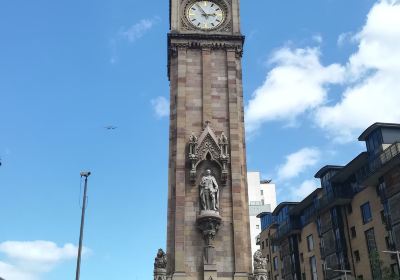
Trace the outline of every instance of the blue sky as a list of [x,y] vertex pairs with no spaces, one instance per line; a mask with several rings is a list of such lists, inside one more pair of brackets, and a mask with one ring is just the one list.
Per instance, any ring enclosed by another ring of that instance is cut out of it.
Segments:
[[[85,239],[86,248],[81,275],[82,279],[150,279],[152,272],[153,259],[158,247],[165,247],[166,231],[168,130],[168,83],[166,69],[166,35],[168,31],[168,1],[53,1],[15,1],[0,2],[0,155],[2,163],[0,167],[0,208],[2,228],[0,235],[0,276],[10,280],[61,280],[74,278],[75,269],[75,246],[78,238],[80,209],[80,170],[91,170]],[[272,1],[242,1],[242,31],[247,36],[243,61],[246,116],[248,169],[260,171],[264,179],[273,179],[277,185],[279,201],[300,199],[318,185],[313,178],[314,173],[325,164],[345,164],[365,148],[355,139],[372,122],[381,121],[400,122],[400,87],[397,81],[400,71],[400,2],[395,0],[336,0]],[[118,126],[116,130],[105,130],[108,125]]]

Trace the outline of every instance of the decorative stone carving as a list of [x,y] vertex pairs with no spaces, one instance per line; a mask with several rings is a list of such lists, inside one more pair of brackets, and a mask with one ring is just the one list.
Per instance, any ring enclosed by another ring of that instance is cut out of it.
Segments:
[[205,241],[206,245],[204,249],[203,261],[205,266],[211,266],[215,265],[215,248],[213,245],[213,241],[219,229],[222,220],[218,212],[213,211],[209,210],[203,210],[197,218],[197,225],[202,234]]
[[269,280],[268,277],[267,266],[267,262],[266,258],[264,258],[260,249],[254,253],[253,260],[254,271],[253,278],[255,280]]
[[209,170],[206,170],[206,175],[202,177],[200,184],[200,192],[201,210],[209,210],[218,211],[219,209],[219,188],[216,180],[214,176],[211,175],[211,170],[207,169]]
[[267,269],[267,262],[266,258],[264,258],[260,249],[254,253],[253,260],[255,261],[253,262],[254,266],[254,269]]
[[154,265],[154,280],[166,280],[167,278],[166,268],[167,264],[167,257],[165,253],[162,249],[159,249],[155,258]]
[[[228,139],[223,132],[218,139],[211,127],[209,122],[207,122],[205,128],[199,137],[197,138],[193,132],[189,138],[188,149],[188,159],[190,163],[190,172],[189,177],[192,184],[195,184],[197,177],[197,167],[202,161],[207,160],[213,161],[219,165],[221,170],[221,182],[223,185],[226,183],[228,175],[228,163],[230,158],[229,154],[228,143]],[[207,210],[215,210],[219,208],[218,207],[213,207]],[[203,207],[203,211],[208,209],[205,207]],[[215,185],[219,188],[215,180]]]

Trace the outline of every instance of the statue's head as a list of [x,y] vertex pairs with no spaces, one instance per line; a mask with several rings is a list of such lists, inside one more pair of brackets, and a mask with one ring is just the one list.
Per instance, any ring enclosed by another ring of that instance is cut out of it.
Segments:
[[258,249],[254,254],[254,259],[257,259],[262,258],[262,253],[260,249]]
[[163,249],[158,249],[157,257],[160,258],[163,256],[164,256],[164,252]]
[[207,169],[206,172],[207,175],[211,175],[211,170],[209,169]]

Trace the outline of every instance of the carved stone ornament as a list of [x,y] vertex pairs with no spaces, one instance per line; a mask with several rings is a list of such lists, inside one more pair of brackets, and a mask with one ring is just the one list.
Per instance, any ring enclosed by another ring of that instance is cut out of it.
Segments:
[[208,121],[205,128],[198,138],[193,132],[189,138],[188,147],[189,145],[188,154],[188,159],[190,163],[190,179],[193,185],[195,184],[197,177],[197,167],[202,161],[206,160],[210,160],[216,163],[220,166],[221,172],[221,183],[225,185],[227,180],[228,174],[228,164],[230,156],[228,151],[228,139],[223,132],[218,139],[211,127]]
[[222,219],[221,218],[218,213],[219,212],[209,211],[202,211],[200,216],[198,216],[197,221],[197,225],[201,232],[205,241],[208,246],[211,246],[214,239],[220,227]]
[[266,258],[264,258],[260,249],[254,253],[253,260],[254,269],[267,269],[267,262]]
[[267,262],[266,258],[264,258],[260,249],[254,253],[253,260],[254,271],[253,278],[255,280],[269,280],[268,275],[267,266]]
[[231,0],[227,1],[228,0],[207,0],[217,4],[224,10],[225,18],[224,22],[216,28],[211,28],[206,30],[197,28],[190,23],[187,18],[186,14],[189,7],[194,3],[200,0],[183,0],[181,6],[182,13],[181,18],[181,29],[185,31],[191,32],[195,31],[208,33],[217,31],[220,32],[232,33],[232,18],[230,6],[231,6]]
[[167,266],[167,257],[165,253],[162,249],[159,249],[155,258],[154,265],[154,280],[166,280],[167,278],[166,268]]

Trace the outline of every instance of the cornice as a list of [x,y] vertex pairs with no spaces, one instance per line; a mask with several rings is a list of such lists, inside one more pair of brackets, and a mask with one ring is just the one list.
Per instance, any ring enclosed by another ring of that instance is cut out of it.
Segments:
[[186,33],[169,32],[168,37],[168,75],[169,79],[170,71],[170,66],[171,58],[176,57],[178,53],[178,50],[183,48],[190,49],[221,49],[234,51],[237,57],[241,58],[243,54],[243,47],[245,39],[246,38],[242,35],[222,34]]

